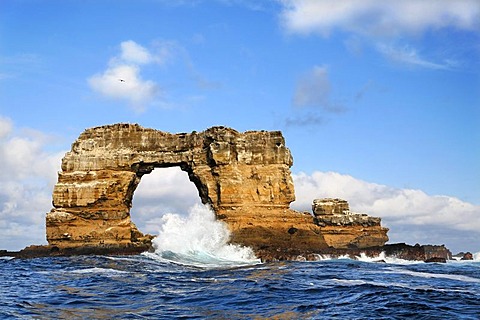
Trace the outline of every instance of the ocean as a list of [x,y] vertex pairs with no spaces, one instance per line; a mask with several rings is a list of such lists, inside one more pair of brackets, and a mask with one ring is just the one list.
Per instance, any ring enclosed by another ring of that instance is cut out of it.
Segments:
[[156,251],[133,256],[84,256],[26,259],[0,258],[0,319],[480,319],[480,253],[475,253],[473,261],[450,261],[446,263],[429,263],[406,261],[382,256],[371,258],[362,256],[355,260],[344,258],[331,259],[327,256],[318,256],[318,262],[297,261],[261,263],[250,249],[228,244],[228,231],[205,210],[198,208],[187,217],[169,214],[163,217],[163,226],[154,242]]

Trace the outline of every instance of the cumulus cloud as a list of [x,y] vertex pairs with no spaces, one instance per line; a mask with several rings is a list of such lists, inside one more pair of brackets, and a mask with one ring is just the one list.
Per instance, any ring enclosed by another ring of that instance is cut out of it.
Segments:
[[390,1],[378,0],[368,0],[364,1],[348,0],[339,1],[335,0],[279,0],[283,7],[281,18],[284,26],[289,32],[302,34],[315,33],[327,36],[334,30],[339,30],[371,36],[394,36],[404,34],[420,34],[430,30],[451,27],[467,30],[476,30],[480,24],[480,3],[476,0],[425,0],[421,1],[415,0]]
[[189,179],[187,173],[182,171],[179,167],[174,167],[170,168],[161,168],[155,169],[152,173],[143,176],[141,181],[134,194],[133,205],[131,211],[131,217],[141,231],[152,234],[157,234],[162,224],[161,218],[165,213],[187,214],[189,209],[195,205],[201,203],[198,191],[193,183]]
[[0,237],[1,249],[17,250],[31,244],[40,244],[45,243],[45,215],[51,208],[51,194],[56,178],[56,174],[60,167],[60,160],[65,152],[47,152],[45,147],[50,138],[42,133],[31,130],[17,130],[11,120],[0,116],[0,162],[2,166],[0,173],[0,222],[1,233]]
[[121,59],[127,62],[135,63],[140,64],[146,64],[151,62],[155,59],[150,52],[145,48],[130,39],[129,41],[125,41],[121,43]]
[[120,44],[120,54],[110,59],[107,69],[103,72],[94,75],[88,79],[90,87],[95,91],[108,98],[124,100],[128,102],[136,111],[141,112],[145,110],[148,104],[158,97],[161,92],[159,85],[153,81],[143,79],[141,75],[142,68],[146,65],[153,64],[164,64],[169,55],[169,48],[167,44],[156,43],[154,53],[133,41],[125,41]]
[[[178,103],[166,101],[166,97],[170,95],[158,83],[153,80],[144,79],[143,74],[154,66],[163,66],[172,64],[178,60],[181,67],[183,67],[187,77],[186,81],[195,83],[198,88],[203,89],[216,89],[221,85],[217,82],[211,81],[202,75],[195,67],[186,49],[175,41],[170,41],[156,40],[147,48],[131,40],[120,43],[119,53],[110,59],[107,67],[104,71],[91,76],[88,80],[89,85],[94,91],[107,98],[126,101],[136,112],[140,113],[146,110],[150,105],[154,105],[166,107],[178,106]],[[186,76],[177,71],[175,77]],[[186,104],[191,103],[195,101],[187,99]]]
[[13,126],[12,122],[9,118],[1,117],[0,115],[0,139],[1,139],[7,136],[11,131]]
[[470,250],[479,250],[480,242],[470,240],[480,238],[480,207],[449,196],[431,196],[420,190],[392,188],[384,185],[366,182],[347,175],[331,172],[315,172],[310,175],[303,173],[293,174],[297,199],[291,206],[299,210],[311,211],[311,205],[313,198],[336,197],[349,201],[352,211],[367,213],[376,216],[382,217],[384,223],[390,228],[389,235],[393,242],[411,242],[414,238],[417,242],[430,243],[437,241],[437,244],[446,244],[459,249],[471,246]]
[[109,67],[103,74],[96,74],[88,80],[92,88],[107,97],[117,99],[123,99],[129,101],[134,108],[139,112],[144,111],[147,103],[153,100],[160,91],[159,87],[155,82],[147,80],[143,80],[140,75],[140,67],[133,65],[118,65]]

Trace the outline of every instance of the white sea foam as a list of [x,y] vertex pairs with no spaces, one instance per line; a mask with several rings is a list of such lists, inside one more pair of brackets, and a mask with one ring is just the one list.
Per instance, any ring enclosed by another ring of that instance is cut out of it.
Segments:
[[460,256],[456,256],[452,258],[453,259],[448,262],[452,262],[457,263],[455,262],[463,263],[480,262],[480,252],[479,252],[471,254],[473,255],[473,260],[462,260],[462,257]]
[[423,261],[409,260],[402,259],[391,256],[386,256],[385,252],[381,252],[378,256],[372,257],[367,256],[363,253],[356,257],[358,261],[369,262],[384,262],[390,264],[413,264],[424,263]]
[[4,257],[0,257],[0,260],[10,260],[15,258],[11,256],[2,256]]
[[340,279],[334,278],[330,280],[335,284],[338,284],[344,286],[355,286],[360,285],[369,284],[369,282],[363,280],[357,279]]
[[480,283],[480,279],[462,275],[452,274],[443,274],[435,273],[421,272],[403,269],[401,268],[391,268],[389,272],[390,273],[404,274],[417,277],[428,278],[437,278],[453,280],[465,282],[478,283]]
[[353,286],[370,285],[378,287],[383,287],[388,288],[395,287],[413,290],[425,290],[443,292],[471,292],[466,289],[459,289],[439,288],[434,286],[428,285],[415,285],[407,283],[397,282],[368,281],[364,280],[354,279],[340,279],[334,278],[329,280],[334,286],[339,285],[348,287]]
[[226,224],[220,221],[216,220],[214,212],[209,207],[196,204],[189,211],[189,215],[185,217],[175,214],[170,213],[166,214],[162,217],[161,226],[158,236],[153,240],[153,245],[155,249],[155,255],[148,255],[154,258],[161,259],[176,263],[201,267],[214,267],[243,265],[260,263],[260,260],[256,258],[251,248],[230,244],[228,242],[230,238],[230,233]]
[[98,274],[120,274],[129,273],[125,271],[108,268],[104,268],[94,267],[92,268],[79,269],[70,271],[70,273],[85,274],[91,274],[89,273]]
[[360,256],[356,256],[353,258],[348,255],[344,255],[336,257],[332,257],[331,255],[316,255],[316,261],[340,260],[355,260],[365,262],[374,263],[383,262],[389,264],[403,264],[401,265],[409,264],[413,264],[424,263],[423,261],[407,260],[402,259],[390,256],[387,256],[383,251],[379,255],[371,257],[366,255],[365,253],[361,253]]
[[474,253],[473,256],[473,261],[478,262],[480,262],[480,252],[476,252],[478,253]]
[[337,256],[339,257],[329,255],[327,254],[319,255],[321,254],[316,254],[315,256],[315,260],[318,261],[322,261],[339,260],[351,260],[351,258],[347,255]]

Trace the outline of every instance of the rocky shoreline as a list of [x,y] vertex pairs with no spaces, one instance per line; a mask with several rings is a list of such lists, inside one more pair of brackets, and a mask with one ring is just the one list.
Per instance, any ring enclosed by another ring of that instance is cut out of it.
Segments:
[[107,245],[92,245],[69,247],[60,247],[53,245],[31,245],[19,251],[14,251],[0,250],[0,257],[11,257],[23,259],[27,259],[49,257],[60,257],[93,255],[105,255],[109,256],[126,255],[136,255],[144,252],[153,250],[151,244],[109,244]]
[[[288,261],[316,261],[328,257],[333,259],[341,257],[348,257],[352,259],[356,259],[361,256],[366,256],[374,259],[377,258],[376,262],[383,262],[382,257],[396,258],[405,260],[429,262],[439,262],[443,263],[452,260],[452,254],[449,249],[442,245],[410,245],[403,243],[396,243],[373,247],[363,248],[345,248],[341,249],[335,248],[327,248],[319,250],[302,251],[291,248],[281,249],[273,247],[264,247],[253,248],[256,255],[263,262]],[[126,255],[136,255],[145,252],[153,252],[154,250],[151,243],[140,243],[142,244],[106,245],[95,245],[68,247],[60,247],[52,245],[33,245],[25,248],[19,251],[14,251],[0,250],[0,257],[12,257],[22,259],[26,259],[48,257],[61,257],[91,255],[107,255],[111,256]],[[472,260],[472,255],[468,252],[463,255],[462,260]]]

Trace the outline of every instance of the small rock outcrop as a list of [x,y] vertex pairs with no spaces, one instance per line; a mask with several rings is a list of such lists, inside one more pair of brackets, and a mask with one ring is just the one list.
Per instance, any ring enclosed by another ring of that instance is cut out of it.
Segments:
[[290,203],[295,200],[293,180],[290,171],[293,161],[290,151],[285,145],[285,141],[280,131],[249,131],[242,133],[223,127],[213,127],[202,132],[182,133],[175,134],[144,128],[135,124],[115,124],[85,130],[73,144],[71,150],[64,156],[53,194],[53,208],[46,216],[47,239],[50,246],[61,248],[80,246],[103,246],[108,248],[119,245],[131,246],[137,244],[141,246],[150,243],[151,236],[142,234],[131,221],[130,212],[134,192],[143,175],[150,173],[156,168],[177,166],[188,173],[189,179],[195,184],[202,202],[211,206],[218,219],[228,224],[232,234],[231,242],[252,247],[257,252],[273,253],[277,256],[317,252],[327,248],[360,248],[375,245],[383,245],[388,239],[386,235],[387,229],[380,227],[380,219],[358,214],[350,214],[347,201],[335,200],[333,204],[325,202],[314,204],[314,216],[289,209]]
[[321,232],[326,242],[330,247],[339,248],[364,248],[384,245],[388,240],[387,232],[388,228],[381,227],[381,219],[364,214],[351,212],[347,200],[326,198],[324,199],[316,199],[313,201],[312,210],[315,217],[314,222],[321,227]]
[[398,243],[394,244],[391,244],[381,247],[382,251],[388,256],[390,256],[406,260],[412,260],[430,262],[445,262],[452,259],[452,254],[449,249],[444,246],[446,245],[423,245],[417,244],[413,245],[408,245],[404,243]]
[[463,254],[461,258],[461,260],[473,260],[473,254],[471,252],[467,252]]

